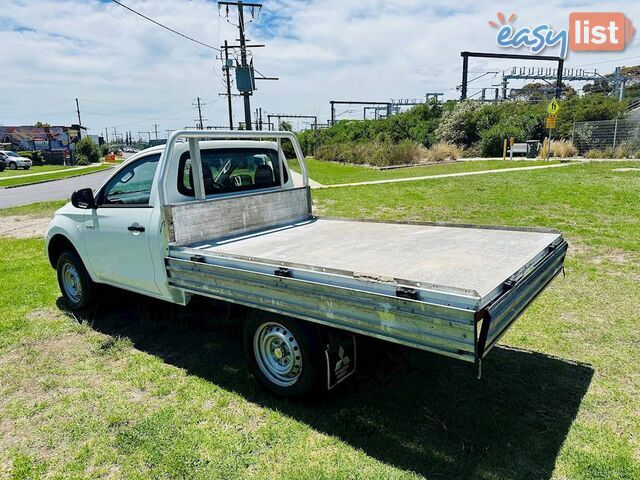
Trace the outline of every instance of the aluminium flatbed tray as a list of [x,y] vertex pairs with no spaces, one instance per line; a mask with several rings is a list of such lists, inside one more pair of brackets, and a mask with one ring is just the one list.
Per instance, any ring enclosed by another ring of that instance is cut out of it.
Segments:
[[303,221],[233,237],[187,245],[170,244],[166,262],[170,284],[192,293],[221,298],[401,343],[471,361],[478,361],[548,283],[561,271],[567,245],[558,231],[480,226],[381,222],[310,217]]

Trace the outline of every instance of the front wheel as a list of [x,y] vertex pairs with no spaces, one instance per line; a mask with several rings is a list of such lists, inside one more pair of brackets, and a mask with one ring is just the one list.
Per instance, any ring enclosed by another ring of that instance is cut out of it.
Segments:
[[326,383],[326,377],[323,373],[323,366],[320,337],[316,327],[305,322],[292,318],[259,311],[252,311],[246,321],[244,328],[244,348],[251,371],[266,389],[279,396],[299,396],[321,389]]
[[17,170],[17,164],[14,162],[10,162],[9,165],[9,169],[12,170]]
[[82,261],[76,253],[68,249],[60,255],[57,262],[57,277],[60,289],[62,294],[70,308],[74,310],[80,309],[86,307],[91,301],[92,297],[93,283]]

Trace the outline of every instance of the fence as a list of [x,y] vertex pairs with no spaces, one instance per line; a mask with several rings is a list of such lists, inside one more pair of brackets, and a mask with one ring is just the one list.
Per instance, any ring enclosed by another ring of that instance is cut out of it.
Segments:
[[640,118],[628,118],[620,119],[599,121],[577,122],[573,123],[572,141],[581,156],[590,150],[597,149],[601,150],[608,149],[614,149],[618,147],[627,146],[632,150],[636,150],[640,149]]

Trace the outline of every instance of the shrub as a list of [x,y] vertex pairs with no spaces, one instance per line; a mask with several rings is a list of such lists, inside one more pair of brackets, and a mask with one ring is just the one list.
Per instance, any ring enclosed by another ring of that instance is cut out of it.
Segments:
[[428,157],[431,162],[441,162],[447,160],[456,160],[461,157],[463,152],[461,148],[451,143],[441,143],[436,144],[429,149],[428,153]]
[[479,103],[472,101],[464,101],[455,105],[453,109],[445,112],[442,116],[441,121],[435,132],[435,136],[439,142],[456,144],[457,145],[468,145],[477,139],[475,113],[481,108]]
[[571,141],[565,140],[552,140],[550,148],[551,148],[551,155],[555,157],[562,158],[568,158],[576,156],[578,152],[576,148]]
[[421,160],[425,155],[424,149],[419,145],[409,141],[404,141],[397,144],[390,143],[368,142],[347,142],[339,144],[327,145],[323,145],[317,148],[314,153],[315,159],[323,161],[330,161],[363,165],[382,166],[402,165],[415,163]]
[[87,156],[82,153],[76,153],[75,158],[76,156],[76,165],[85,166],[90,164],[89,160],[88,160]]
[[507,138],[513,137],[517,139],[523,139],[525,136],[524,130],[520,127],[506,121],[503,121],[489,128],[481,133],[481,139],[480,143],[482,151],[482,155],[488,157],[501,157],[503,154],[503,148],[504,140]]
[[99,148],[101,157],[105,157],[109,153],[109,149],[107,145],[106,144],[102,144]]
[[591,159],[612,158],[614,157],[614,151],[612,147],[608,147],[604,149],[592,149],[587,152],[586,157]]
[[630,142],[624,142],[619,144],[616,148],[614,152],[614,158],[635,158],[639,150],[637,146]]
[[100,161],[101,157],[100,150],[97,144],[96,145],[90,137],[84,137],[75,143],[74,149],[74,153],[76,158],[76,163],[78,163],[80,156],[85,159],[89,163],[96,163]]
[[464,149],[462,153],[462,157],[467,158],[475,158],[482,157],[482,147],[480,143],[481,142],[475,142],[470,146]]
[[18,151],[17,154],[23,157],[28,158],[32,160],[33,165],[39,166],[45,164],[44,154],[40,151]]

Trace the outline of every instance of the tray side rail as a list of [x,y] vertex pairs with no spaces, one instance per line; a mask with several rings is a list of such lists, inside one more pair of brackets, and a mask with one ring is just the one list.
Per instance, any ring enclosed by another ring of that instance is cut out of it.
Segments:
[[272,275],[189,260],[166,257],[165,261],[170,285],[190,293],[232,302],[354,332],[471,362],[475,361],[476,343],[476,331],[475,312],[471,310],[428,303],[420,301],[292,278],[288,277],[284,271],[275,270]]

